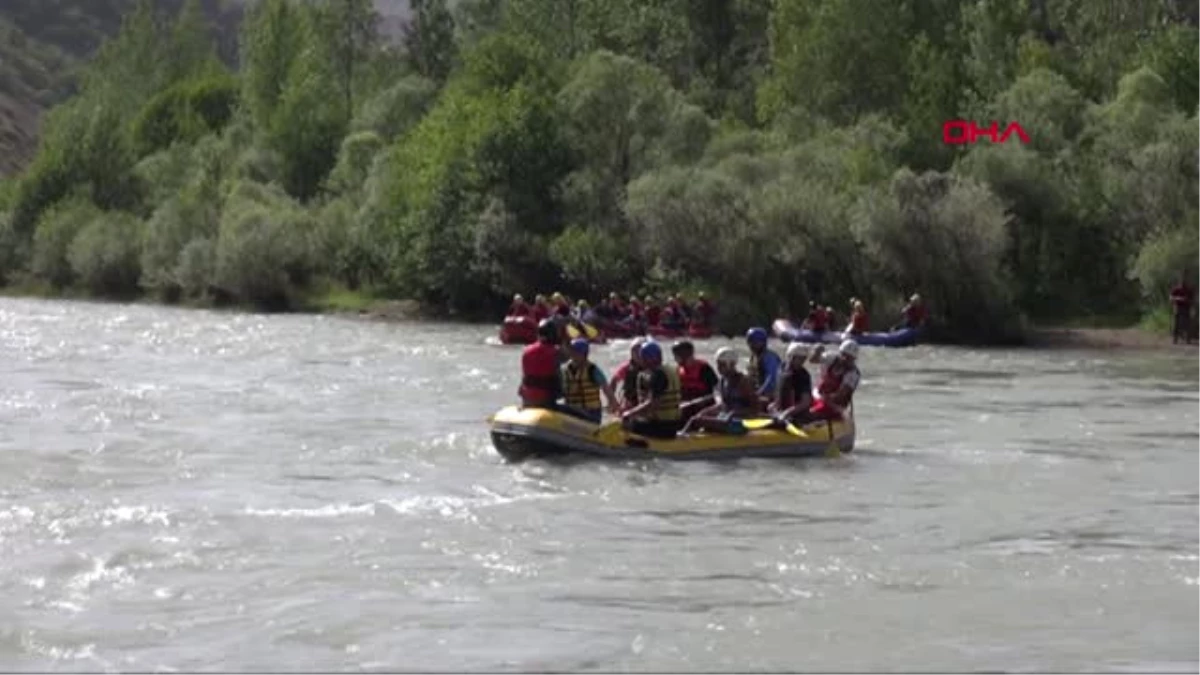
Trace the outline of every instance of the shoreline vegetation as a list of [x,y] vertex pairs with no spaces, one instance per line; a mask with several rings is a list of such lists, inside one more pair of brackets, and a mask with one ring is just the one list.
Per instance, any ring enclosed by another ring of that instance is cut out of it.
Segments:
[[[513,293],[563,292],[572,297],[706,291],[718,303],[717,327],[726,335],[804,313],[810,299],[840,309],[851,296],[864,299],[876,327],[894,323],[907,295],[919,291],[931,310],[931,342],[971,345],[1140,343],[1136,333],[1046,332],[1039,326],[1076,324],[1086,317],[1119,317],[1125,325],[1159,326],[1170,286],[1183,272],[1194,286],[1200,264],[1197,20],[1187,3],[1153,3],[1131,14],[1084,0],[877,3],[873,0],[635,0],[581,0],[412,0],[412,20],[397,43],[383,38],[371,0],[261,0],[246,8],[235,53],[197,0],[168,15],[152,0],[132,0],[123,22],[44,121],[36,157],[0,183],[0,284],[10,294],[143,300],[172,304],[499,322]],[[955,119],[1020,123],[1030,142],[946,144],[942,124]]]

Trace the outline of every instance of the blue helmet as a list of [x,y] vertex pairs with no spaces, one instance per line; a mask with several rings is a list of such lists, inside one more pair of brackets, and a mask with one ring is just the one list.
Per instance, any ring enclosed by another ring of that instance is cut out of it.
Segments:
[[578,338],[571,341],[570,346],[571,350],[579,354],[586,356],[589,352],[589,341],[584,338]]
[[648,341],[641,347],[640,356],[643,360],[648,361],[656,360],[661,362],[662,356],[662,352],[661,348],[656,342]]
[[767,333],[764,328],[755,327],[748,330],[746,334],[746,340],[750,343],[766,343],[768,339]]

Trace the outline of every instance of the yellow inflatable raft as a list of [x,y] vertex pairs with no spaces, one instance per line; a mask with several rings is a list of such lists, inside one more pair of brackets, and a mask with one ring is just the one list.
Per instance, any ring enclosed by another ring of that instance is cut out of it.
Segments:
[[[733,459],[751,457],[794,457],[833,455],[852,451],[855,439],[855,427],[852,413],[844,421],[822,422],[786,429],[760,428],[738,435],[721,433],[701,432],[671,439],[657,439],[628,433],[615,422],[599,425],[565,414],[548,410],[508,406],[489,418],[493,446],[502,456],[511,461],[520,461],[527,458],[572,455],[587,455],[616,458],[715,459]],[[766,426],[767,420],[746,420],[746,427]]]

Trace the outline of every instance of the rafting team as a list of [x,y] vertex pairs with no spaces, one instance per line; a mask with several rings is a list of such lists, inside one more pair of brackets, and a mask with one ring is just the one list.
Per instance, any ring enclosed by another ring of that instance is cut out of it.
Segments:
[[[610,414],[619,415],[624,427],[635,433],[654,438],[669,438],[701,430],[730,433],[746,433],[741,420],[772,415],[781,425],[840,419],[850,404],[861,377],[856,362],[858,346],[853,340],[844,340],[835,352],[827,354],[823,345],[810,349],[796,342],[790,345],[783,360],[767,346],[768,336],[764,328],[752,328],[745,335],[750,354],[747,372],[739,371],[737,350],[724,346],[715,353],[716,369],[696,356],[693,343],[683,339],[672,346],[675,367],[664,365],[662,347],[655,341],[636,338],[631,346],[628,360],[615,371],[611,381],[589,358],[590,341],[579,337],[563,348],[557,324],[548,317],[539,322],[537,342],[526,347],[522,355],[522,381],[519,392],[523,406],[551,409],[599,424],[606,406]],[[821,372],[815,395],[805,363],[820,364]]]
[[610,329],[615,328],[630,334],[643,332],[649,327],[655,326],[670,330],[682,331],[688,328],[710,328],[716,313],[716,305],[702,291],[697,294],[697,302],[693,305],[687,302],[683,293],[668,296],[664,304],[659,305],[653,296],[647,295],[640,299],[636,296],[630,296],[627,302],[615,291],[592,308],[586,300],[580,299],[573,305],[562,293],[554,292],[548,300],[545,295],[537,295],[533,303],[527,303],[521,294],[514,295],[507,317],[527,317],[536,323],[548,318],[555,319],[565,337],[565,327],[569,324],[583,330],[582,324]]
[[[573,306],[561,293],[553,293],[549,300],[539,293],[531,305],[519,294],[515,295],[507,317],[527,317],[536,323],[548,318],[556,320],[561,340],[566,340],[566,325],[573,325],[582,333],[585,325],[619,329],[630,334],[644,333],[647,328],[656,326],[669,330],[683,330],[687,328],[711,328],[716,312],[716,305],[701,291],[694,306],[689,306],[682,293],[671,295],[661,308],[649,294],[640,302],[636,296],[631,296],[627,304],[615,291],[593,308],[583,298]],[[809,312],[800,327],[817,333],[833,330],[836,319],[833,306],[823,306],[815,301],[809,303]],[[919,294],[913,294],[901,311],[902,321],[891,329],[920,328],[928,319],[928,310]],[[850,298],[850,320],[843,331],[854,336],[870,331],[869,317],[864,303],[856,298]]]

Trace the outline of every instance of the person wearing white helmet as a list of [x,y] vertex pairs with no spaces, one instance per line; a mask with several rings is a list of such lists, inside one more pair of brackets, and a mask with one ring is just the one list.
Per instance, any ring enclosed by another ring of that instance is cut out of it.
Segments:
[[818,419],[836,420],[842,418],[844,410],[850,407],[854,393],[861,380],[861,374],[857,366],[858,344],[852,340],[848,339],[841,343],[836,353],[825,353],[823,345],[817,346],[808,360],[813,363],[819,363],[824,367],[817,388],[818,399],[809,411]]
[[758,416],[761,412],[760,401],[750,376],[737,370],[738,355],[735,350],[726,347],[717,350],[715,357],[719,379],[714,393],[716,402],[712,405],[698,412],[684,428],[684,432],[703,429],[722,432],[731,432],[740,428],[738,422],[742,419]]
[[532,314],[532,310],[520,294],[515,294],[511,305],[510,306],[507,316],[522,317],[530,316]]
[[637,375],[643,368],[640,353],[641,348],[647,340],[643,337],[637,337],[630,346],[629,359],[620,365],[612,375],[612,385],[620,398],[620,410],[626,411],[638,405]]
[[813,403],[811,376],[804,365],[809,356],[808,347],[799,343],[792,343],[787,350],[784,364],[780,373],[775,400],[769,408],[770,412],[775,413],[777,418],[784,419],[790,422],[803,424],[814,419],[809,411]]

